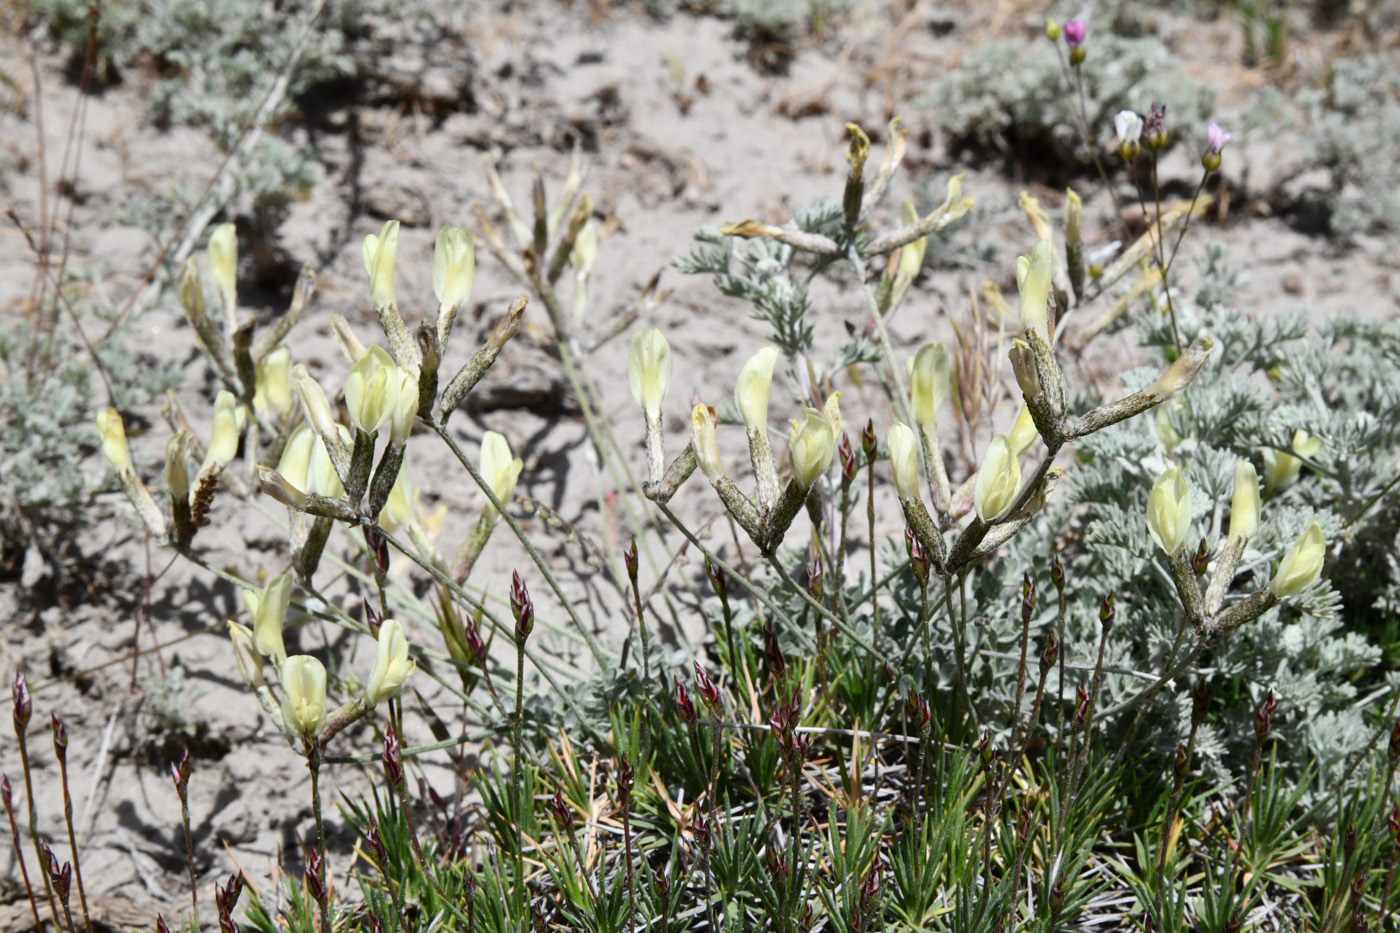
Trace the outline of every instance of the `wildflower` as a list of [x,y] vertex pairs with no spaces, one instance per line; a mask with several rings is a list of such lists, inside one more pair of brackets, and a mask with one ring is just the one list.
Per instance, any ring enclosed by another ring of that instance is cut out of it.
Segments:
[[376,309],[396,305],[394,290],[394,270],[400,223],[392,220],[385,223],[379,235],[370,234],[365,237],[362,244],[362,255],[370,281],[371,301]]
[[1015,456],[1019,457],[1024,454],[1039,436],[1038,431],[1030,414],[1028,406],[1023,403],[1013,426],[1007,437]]
[[628,377],[633,397],[651,419],[659,418],[660,408],[669,384],[672,368],[670,347],[663,334],[658,329],[644,329],[634,334],[629,348],[628,359]]
[[1264,471],[1264,490],[1266,494],[1273,494],[1292,484],[1299,476],[1304,458],[1311,458],[1321,450],[1323,443],[1320,438],[1313,437],[1300,429],[1294,432],[1291,453],[1268,448],[1263,451]]
[[1143,121],[1140,115],[1131,110],[1122,110],[1114,117],[1115,127],[1119,142],[1119,151],[1124,160],[1131,163],[1136,160],[1140,152],[1140,139],[1143,128]]
[[1047,15],[1045,27],[1045,32],[1046,38],[1053,42],[1058,40],[1062,34],[1062,30],[1057,21]]
[[777,347],[767,346],[758,351],[746,361],[737,380],[735,394],[736,404],[748,429],[766,435],[767,415],[773,372],[778,354]]
[[1182,549],[1190,526],[1192,516],[1189,491],[1180,466],[1168,468],[1155,482],[1147,503],[1147,523],[1152,537],[1169,556],[1173,556]]
[[445,226],[438,232],[435,242],[433,262],[433,289],[442,309],[454,309],[460,307],[471,293],[474,276],[474,240],[470,232],[461,227]]
[[96,418],[96,423],[101,439],[101,450],[104,459],[113,470],[119,473],[133,469],[121,416],[117,409],[108,407],[99,412]]
[[280,677],[283,690],[282,709],[284,726],[292,737],[307,737],[319,732],[326,722],[326,673],[323,664],[313,657],[305,655],[287,657],[281,664]]
[[[521,458],[514,458],[506,438],[497,432],[488,431],[483,435],[480,462],[480,472],[497,498],[503,505],[510,501],[523,465]],[[488,522],[494,523],[498,516],[494,506],[488,501],[482,511]]]
[[290,601],[292,578],[290,573],[284,573],[271,579],[260,591],[244,590],[242,596],[244,605],[254,623],[253,645],[262,656],[271,658],[279,665],[287,658],[282,633]]
[[376,345],[371,345],[355,364],[345,382],[345,399],[351,420],[358,429],[372,435],[392,416],[397,405],[401,382],[398,376],[398,369],[387,351]]
[[1064,23],[1063,34],[1070,51],[1070,63],[1075,66],[1079,66],[1084,62],[1087,53],[1083,46],[1087,33],[1087,22],[1083,17]]
[[1202,158],[1202,165],[1207,172],[1219,171],[1221,163],[1221,153],[1225,145],[1233,138],[1234,134],[1226,132],[1217,124],[1212,122],[1208,125],[1207,136],[1207,149]]
[[1166,148],[1168,141],[1168,136],[1165,126],[1165,105],[1153,102],[1150,106],[1143,128],[1145,137],[1144,143],[1151,151],[1159,153]]
[[415,668],[415,662],[408,657],[408,644],[401,623],[393,619],[387,619],[380,625],[377,657],[366,687],[366,698],[373,707],[382,701],[398,694],[404,681]]
[[713,481],[725,475],[723,463],[720,456],[714,423],[708,407],[702,404],[696,404],[692,410],[691,431],[691,446],[701,470],[707,478]]
[[890,429],[887,435],[887,444],[895,486],[900,499],[919,499],[919,488],[917,452],[917,442],[913,430],[903,423],[896,422]]
[[789,442],[789,451],[792,463],[794,480],[802,489],[809,489],[827,469],[832,461],[835,451],[835,436],[831,423],[823,412],[807,406],[800,423],[794,423]]
[[206,250],[206,260],[210,276],[228,308],[235,304],[238,245],[235,224],[225,223],[216,226],[210,236]]
[[932,434],[935,428],[936,411],[950,392],[951,382],[951,361],[947,348],[941,344],[929,343],[920,348],[909,364],[909,372],[911,383],[911,407],[916,425],[926,432]]
[[1019,257],[1016,264],[1016,275],[1020,298],[1019,309],[1022,326],[1031,329],[1044,325],[1048,320],[1048,302],[1051,286],[1052,269],[1054,261],[1054,248],[1052,240],[1040,240],[1032,250],[1030,255]]
[[1268,586],[1276,597],[1283,598],[1297,594],[1308,588],[1319,579],[1326,549],[1326,542],[1319,524],[1314,519],[1307,527],[1280,562],[1278,571]]
[[998,435],[992,439],[976,477],[974,489],[974,506],[978,516],[984,522],[990,524],[1005,516],[1010,510],[1020,490],[1021,478],[1020,467],[1009,441],[1005,435]]
[[1232,542],[1238,539],[1254,537],[1260,517],[1260,503],[1259,482],[1256,470],[1249,461],[1240,461],[1236,464],[1228,538]]
[[258,363],[255,382],[257,387],[253,393],[253,410],[261,415],[272,414],[285,419],[292,411],[292,352],[290,347],[278,347],[266,356]]
[[221,390],[216,397],[210,441],[200,470],[201,474],[213,473],[224,468],[236,455],[242,432],[246,424],[246,409],[229,390]]

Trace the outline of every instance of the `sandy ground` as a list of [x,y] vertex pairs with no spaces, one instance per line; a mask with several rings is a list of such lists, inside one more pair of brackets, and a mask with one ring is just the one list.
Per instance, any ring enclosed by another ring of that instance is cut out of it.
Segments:
[[[1039,16],[1010,4],[916,5],[910,13],[864,5],[836,35],[800,45],[785,74],[763,74],[726,20],[678,16],[663,24],[634,11],[536,3],[516,12],[487,7],[454,41],[430,43],[385,25],[365,99],[327,101],[277,131],[315,151],[321,179],[267,238],[274,273],[311,261],[322,281],[316,304],[294,333],[293,353],[334,391],[348,367],[330,340],[329,315],[343,313],[367,339],[374,333],[359,245],[389,215],[403,220],[397,292],[409,318],[431,310],[431,243],[439,224],[477,225],[473,205],[490,205],[481,156],[494,149],[508,190],[524,206],[536,167],[557,192],[573,144],[582,147],[587,191],[619,228],[600,245],[584,334],[600,334],[658,270],[670,298],[639,323],[665,330],[676,358],[666,425],[672,451],[684,445],[684,416],[693,393],[714,404],[728,395],[741,363],[763,340],[763,327],[707,281],[667,269],[701,224],[749,218],[781,222],[798,206],[841,194],[848,120],[868,128],[881,152],[888,118],[897,113],[910,131],[909,157],[887,203],[886,224],[904,196],[931,208],[950,173],[965,171],[964,191],[979,204],[936,268],[928,268],[890,327],[899,353],[948,335],[988,276],[1011,294],[1011,260],[1033,242],[1016,209],[1017,167],[953,156],[935,114],[913,103],[973,42],[1036,30]],[[45,718],[53,711],[64,717],[89,896],[121,923],[145,924],[188,903],[178,803],[165,767],[181,744],[195,757],[190,799],[201,901],[212,918],[212,883],[238,865],[266,892],[270,865],[281,856],[294,866],[311,825],[307,771],[269,724],[231,666],[221,624],[240,609],[234,588],[178,561],[148,591],[161,656],[140,659],[132,692],[132,623],[148,571],[165,567],[169,553],[146,547],[116,492],[100,497],[82,539],[84,592],[46,587],[53,568],[31,567],[36,587],[0,581],[1,670],[23,667],[35,686],[34,750],[40,830],[48,838],[62,837],[61,804]],[[213,144],[196,129],[155,129],[144,110],[150,78],[137,72],[88,102],[79,181],[70,229],[73,263],[105,267],[109,292],[125,297],[158,249],[148,235],[118,220],[127,195],[205,183],[219,159]],[[588,454],[587,432],[558,364],[526,337],[513,342],[483,386],[491,408],[455,417],[452,432],[474,457],[482,430],[501,430],[525,463],[518,492],[543,502],[595,540],[623,541],[609,478]],[[1346,309],[1393,317],[1400,290],[1376,250],[1345,252],[1238,203],[1232,215],[1204,223],[1200,236],[1223,240],[1251,274],[1239,300],[1255,314],[1298,305],[1319,319]],[[247,577],[285,567],[286,542],[268,516],[228,494],[196,542],[210,563]],[[471,526],[481,497],[430,435],[410,442],[409,468],[429,507],[446,507],[439,543],[448,551]],[[210,375],[173,297],[140,319],[151,356],[187,367],[182,403],[201,429],[208,416]],[[609,649],[624,637],[617,594],[585,566],[578,548],[521,513]],[[0,113],[0,186],[28,224],[37,216],[36,126],[33,106]],[[641,420],[625,385],[626,335],[604,344],[584,362],[602,387],[604,408],[636,470],[643,469]],[[474,293],[445,368],[459,366],[520,288],[482,248]],[[60,152],[77,95],[53,59],[40,56],[47,152]],[[1224,183],[1238,190],[1259,186],[1279,152],[1266,141],[1243,140],[1227,152]],[[835,335],[865,319],[864,298],[848,283],[816,292],[819,334]],[[502,528],[471,579],[497,595],[528,558]],[[352,656],[347,634],[312,623],[289,637],[289,649],[331,650],[364,677],[372,660],[367,644]],[[33,265],[14,228],[6,226],[0,293],[7,308],[27,294]],[[4,847],[0,926],[19,931],[28,920],[9,846]],[[848,385],[842,404],[849,424],[888,423],[889,411],[877,392]],[[1201,67],[1237,42],[1229,23],[1202,24],[1194,47]],[[1088,239],[1107,238],[1112,207],[1086,178]],[[682,515],[704,521],[717,504],[698,483],[676,498]],[[152,431],[132,443],[152,475],[167,434],[151,411]],[[247,306],[269,316],[286,301],[274,280],[244,293]],[[1222,94],[1219,122],[1229,123],[1248,103],[1248,84]],[[365,785],[360,771],[333,768],[327,789],[351,794]],[[157,690],[162,669],[185,674],[183,692],[163,704]],[[1130,336],[1105,339],[1104,354],[1118,362],[1136,355]],[[337,883],[345,885],[351,839],[335,834]],[[367,730],[346,734],[335,752],[372,751]],[[15,743],[0,742],[0,769],[19,781]],[[28,77],[17,42],[4,50],[6,71]],[[1180,155],[1165,170],[1194,181],[1194,156]],[[428,780],[446,787],[445,758],[427,765]],[[409,743],[429,740],[427,729],[410,718]],[[541,596],[541,616],[558,622],[563,616]],[[330,590],[355,608],[360,598],[336,584]],[[1061,193],[1031,186],[1050,207]],[[993,242],[993,263],[971,247]]]

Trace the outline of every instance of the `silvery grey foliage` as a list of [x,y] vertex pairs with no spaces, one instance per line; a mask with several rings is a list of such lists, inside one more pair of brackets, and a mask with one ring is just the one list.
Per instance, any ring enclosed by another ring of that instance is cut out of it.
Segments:
[[[1091,160],[1075,111],[1056,46],[1042,36],[984,43],[964,56],[960,67],[935,83],[922,100],[955,140],[1009,155],[1034,151],[1041,162],[1049,157],[1084,168]],[[1215,92],[1180,73],[1169,48],[1155,37],[1125,38],[1094,28],[1084,46],[1089,52],[1082,67],[1089,128],[1100,144],[1112,136],[1112,115],[1126,108],[1145,113],[1152,102],[1165,104],[1173,142],[1187,140],[1194,149],[1213,105]]]

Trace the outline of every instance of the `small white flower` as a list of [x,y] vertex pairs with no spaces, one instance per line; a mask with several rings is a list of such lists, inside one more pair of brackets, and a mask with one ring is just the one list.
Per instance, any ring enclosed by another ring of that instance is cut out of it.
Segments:
[[1120,145],[1137,144],[1140,139],[1143,127],[1143,120],[1139,114],[1131,110],[1120,111],[1114,118],[1115,126]]

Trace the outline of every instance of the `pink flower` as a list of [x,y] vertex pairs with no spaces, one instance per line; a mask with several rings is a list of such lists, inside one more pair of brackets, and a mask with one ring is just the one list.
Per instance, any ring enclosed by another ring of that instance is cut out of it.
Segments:
[[1207,137],[1208,145],[1208,151],[1212,154],[1219,154],[1227,143],[1232,139],[1234,134],[1226,132],[1218,125],[1212,122],[1208,127]]
[[1087,31],[1087,23],[1085,19],[1081,18],[1065,22],[1063,29],[1063,34],[1068,45],[1072,48],[1079,46],[1084,42]]

